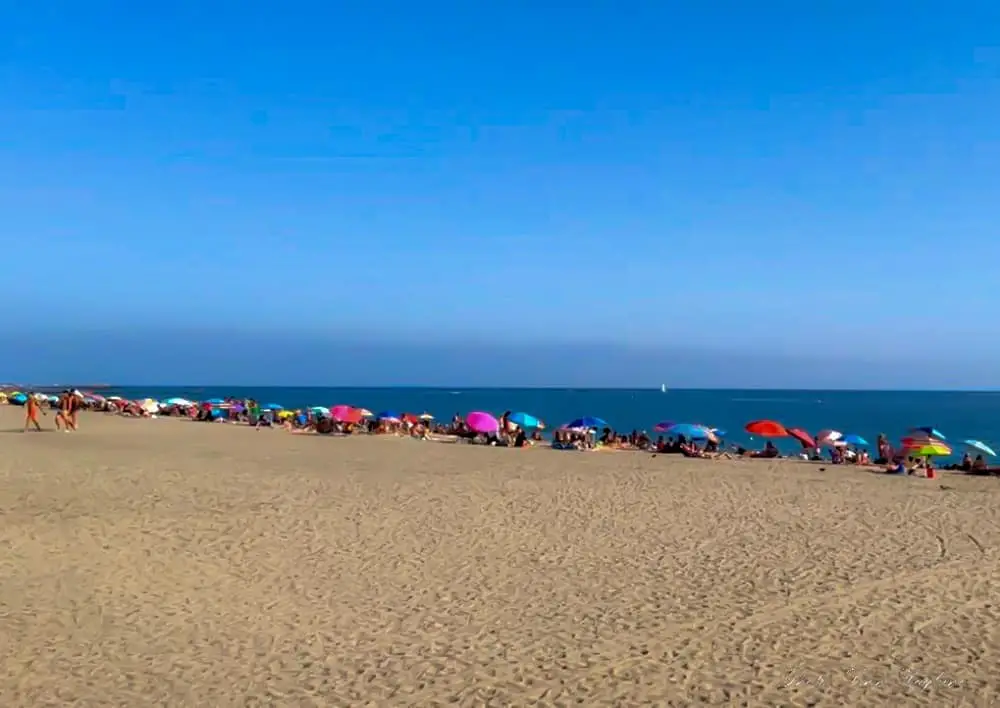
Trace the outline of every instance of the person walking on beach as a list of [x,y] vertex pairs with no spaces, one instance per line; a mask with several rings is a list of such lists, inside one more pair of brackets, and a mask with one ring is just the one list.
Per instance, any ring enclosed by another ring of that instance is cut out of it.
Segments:
[[59,402],[59,411],[56,416],[55,421],[57,430],[62,430],[69,432],[76,429],[76,409],[77,399],[73,392],[66,390],[60,395]]
[[82,394],[76,390],[69,390],[67,393],[67,401],[66,405],[67,419],[71,430],[78,431],[78,416],[82,403]]
[[39,421],[39,413],[46,415],[42,409],[39,401],[35,395],[29,394],[25,405],[26,411],[24,427],[22,432],[26,432],[32,424],[36,431],[42,431]]

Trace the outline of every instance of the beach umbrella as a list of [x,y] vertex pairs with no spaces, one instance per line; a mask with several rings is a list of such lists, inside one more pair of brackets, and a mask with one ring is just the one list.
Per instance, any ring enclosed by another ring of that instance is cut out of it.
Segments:
[[583,428],[587,429],[608,427],[607,422],[600,418],[591,416],[584,416],[584,417],[576,419],[566,424],[564,427],[569,428]]
[[178,397],[165,399],[164,404],[168,406],[178,406],[187,407],[195,404],[190,400]]
[[654,427],[654,431],[657,432],[664,433],[672,427],[677,424],[676,421],[659,421]]
[[727,431],[723,429],[716,428],[712,428],[711,431],[718,439],[724,437]]
[[964,441],[962,444],[971,449],[985,454],[992,457],[997,456],[993,449],[983,442],[978,440],[969,439]]
[[840,437],[840,442],[841,442],[847,445],[862,446],[866,446],[870,443],[861,436],[856,434],[848,434]]
[[286,410],[284,406],[280,404],[274,403],[267,403],[262,406],[262,408],[268,410],[277,411]]
[[703,425],[684,423],[677,423],[664,431],[671,435],[682,436],[694,440],[713,439],[715,436],[711,429]]
[[322,406],[314,406],[309,409],[313,414],[320,415],[327,417],[331,416],[330,415],[330,409],[326,407]]
[[949,445],[943,441],[923,436],[907,437],[902,438],[901,443],[902,451],[907,455],[920,457],[933,456],[946,456],[952,454],[952,450]]
[[330,408],[330,416],[337,421],[346,423],[355,424],[360,423],[363,418],[361,411],[346,405],[338,405]]
[[151,414],[155,413],[159,411],[160,406],[159,402],[152,399],[146,399],[139,405],[143,410]]
[[225,403],[225,400],[221,398],[210,398],[203,402],[213,405],[219,405]]
[[480,411],[476,411],[468,414],[466,418],[466,422],[472,431],[485,434],[496,433],[499,428],[499,422],[495,417],[488,413]]
[[346,404],[340,404],[330,407],[329,409],[331,417],[337,420],[343,421],[348,416],[356,415],[360,418],[360,411]]
[[789,436],[797,440],[805,448],[817,448],[817,441],[809,435],[805,430],[798,428],[788,428],[787,431]]
[[831,446],[842,437],[842,433],[838,431],[830,429],[825,429],[816,434],[816,442],[821,445],[826,445]]
[[359,408],[357,409],[363,417],[374,417],[374,414],[369,410],[365,408]]
[[416,415],[411,413],[404,413],[402,419],[403,421],[414,425],[420,422],[420,418]]
[[27,403],[27,396],[22,393],[16,393],[9,398],[10,402],[16,405],[23,405]]
[[398,423],[402,421],[402,417],[400,413],[393,411],[384,411],[377,414],[376,418],[381,421],[391,422]]
[[746,423],[745,430],[752,435],[757,435],[763,437],[787,437],[789,434],[786,428],[781,424],[775,421],[769,420],[757,420]]
[[431,414],[427,412],[425,412],[419,416],[420,420],[425,421],[429,421],[434,420],[434,416]]
[[946,440],[945,435],[932,426],[920,426],[909,429],[910,434],[916,434],[923,433],[933,438],[936,438],[940,440]]
[[509,421],[522,428],[529,429],[542,429],[545,427],[543,422],[535,416],[529,414],[524,412],[516,412],[509,417]]

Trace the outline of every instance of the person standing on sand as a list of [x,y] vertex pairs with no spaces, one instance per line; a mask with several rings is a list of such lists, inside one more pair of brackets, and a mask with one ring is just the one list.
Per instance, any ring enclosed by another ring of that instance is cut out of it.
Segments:
[[34,394],[29,394],[25,403],[26,411],[24,427],[22,432],[27,432],[30,425],[34,425],[36,431],[42,431],[38,417],[40,412],[44,415],[46,415],[42,409],[39,401]]
[[71,391],[67,390],[62,392],[59,399],[59,411],[56,416],[55,421],[57,430],[62,430],[69,432],[75,429],[74,413],[72,408],[75,398]]
[[77,390],[71,390],[67,392],[67,415],[71,430],[78,431],[78,416],[82,403],[82,394]]

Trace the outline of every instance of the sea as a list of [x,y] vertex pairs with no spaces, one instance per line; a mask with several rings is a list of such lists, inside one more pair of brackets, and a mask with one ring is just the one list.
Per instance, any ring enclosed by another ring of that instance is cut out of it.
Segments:
[[[1000,444],[1000,392],[764,390],[622,389],[466,388],[317,388],[179,386],[175,387],[113,387],[100,390],[105,395],[119,395],[132,399],[149,397],[159,400],[175,397],[202,400],[218,397],[254,398],[264,404],[273,403],[289,408],[346,404],[378,411],[430,413],[443,421],[481,409],[498,415],[506,410],[527,412],[544,420],[550,429],[581,416],[599,416],[617,431],[645,430],[651,432],[659,421],[696,423],[725,430],[725,441],[745,445],[761,444],[743,430],[747,422],[760,419],[776,420],[789,427],[801,427],[813,433],[827,428],[860,435],[872,443],[881,432],[896,441],[912,427],[933,426],[956,443],[966,439],[980,440],[996,449]],[[789,453],[798,447],[793,441],[777,441]]]

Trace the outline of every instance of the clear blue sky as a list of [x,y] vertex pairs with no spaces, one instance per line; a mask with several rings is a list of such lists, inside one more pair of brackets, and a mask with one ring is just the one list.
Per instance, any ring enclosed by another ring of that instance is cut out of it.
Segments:
[[[1000,4],[993,2],[592,2],[571,10],[545,2],[241,3],[0,2],[0,240],[7,276],[0,285],[0,318],[7,336],[31,336],[32,350],[4,347],[0,378],[59,379],[74,377],[122,382],[359,383],[686,385],[1000,386],[996,284],[1000,255]],[[340,363],[349,351],[379,351],[345,371],[274,363],[245,351],[272,346]],[[203,342],[215,353],[199,357],[190,342]]]

